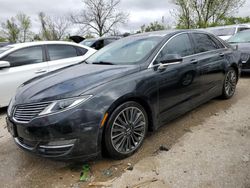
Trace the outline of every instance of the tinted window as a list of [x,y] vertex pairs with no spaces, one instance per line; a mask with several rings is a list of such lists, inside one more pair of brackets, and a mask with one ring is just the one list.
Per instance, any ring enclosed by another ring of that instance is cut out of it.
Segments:
[[182,57],[194,54],[194,50],[193,48],[190,40],[188,34],[182,34],[178,36],[177,36],[170,40],[160,53],[158,57],[157,56],[157,60],[161,58],[167,54],[177,54],[182,56]]
[[56,60],[63,59],[67,58],[76,57],[77,55],[76,49],[72,46],[68,45],[48,45],[48,51],[50,58],[51,61]]
[[225,48],[225,47],[220,40],[213,36],[211,36],[212,39],[216,44],[219,48]]
[[87,49],[78,47],[79,48],[77,48],[80,56],[86,55],[85,54],[89,51]]
[[196,49],[197,53],[205,52],[218,49],[220,48],[211,38],[209,35],[200,33],[197,33],[193,34],[193,36],[195,41]]
[[43,60],[42,47],[38,46],[36,47],[32,47],[19,50],[16,51],[8,55],[7,57],[3,58],[3,60],[11,62],[10,63],[12,68],[13,67],[25,65],[39,63],[43,62]]

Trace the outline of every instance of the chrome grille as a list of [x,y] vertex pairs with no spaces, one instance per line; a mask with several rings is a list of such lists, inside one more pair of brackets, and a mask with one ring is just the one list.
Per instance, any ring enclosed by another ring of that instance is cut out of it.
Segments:
[[43,102],[39,103],[35,103],[29,104],[19,105],[15,108],[14,115],[14,119],[19,122],[26,123],[27,123],[39,114],[47,107],[52,103],[50,102]]

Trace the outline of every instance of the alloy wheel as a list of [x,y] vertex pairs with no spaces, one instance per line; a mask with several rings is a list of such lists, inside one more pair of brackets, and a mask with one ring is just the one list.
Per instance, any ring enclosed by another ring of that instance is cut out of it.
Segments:
[[226,76],[225,83],[225,91],[227,95],[231,97],[235,92],[237,83],[237,76],[235,70],[232,69],[231,71],[230,69]]
[[145,136],[146,132],[146,119],[143,113],[139,108],[135,107],[128,107],[121,111],[116,117],[113,123],[111,131],[111,142],[116,151],[122,154],[126,154],[130,153],[134,151],[139,147]]

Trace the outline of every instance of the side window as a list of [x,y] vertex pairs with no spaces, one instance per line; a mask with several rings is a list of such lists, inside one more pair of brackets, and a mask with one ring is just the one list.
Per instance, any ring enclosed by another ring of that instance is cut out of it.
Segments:
[[196,52],[199,53],[215,50],[220,48],[211,38],[209,35],[201,33],[194,33],[193,35],[195,42],[196,48]]
[[81,56],[85,55],[88,51],[87,49],[79,47],[77,47],[78,51],[78,55]]
[[10,54],[4,58],[2,60],[10,62],[11,67],[14,67],[26,65],[39,63],[43,62],[43,58],[42,47],[40,46],[36,46],[34,47],[30,47],[18,50]]
[[219,48],[225,48],[225,47],[220,40],[213,36],[211,36],[212,39],[216,44]]
[[48,46],[48,50],[49,56],[51,61],[63,59],[67,58],[76,57],[77,55],[76,48],[72,46],[68,45],[48,45],[47,48]]
[[177,54],[182,56],[182,57],[194,54],[194,50],[193,48],[189,37],[188,34],[183,34],[179,35],[170,40],[167,44],[162,50],[157,58],[157,61],[161,59],[161,58],[167,54]]

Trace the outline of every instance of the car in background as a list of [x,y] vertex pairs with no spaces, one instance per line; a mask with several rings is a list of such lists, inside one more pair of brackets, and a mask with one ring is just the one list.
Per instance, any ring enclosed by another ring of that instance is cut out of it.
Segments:
[[15,44],[7,45],[1,48],[0,49],[0,86],[1,90],[0,95],[0,107],[4,107],[7,106],[11,98],[15,92],[18,86],[24,82],[32,78],[70,65],[75,64],[84,60],[97,51],[86,46],[80,45],[74,43],[66,42],[54,42],[36,42]]
[[0,42],[0,48],[8,45],[12,43],[6,42]]
[[235,35],[236,36],[231,37],[228,41],[231,45],[236,47],[241,53],[242,63],[242,72],[250,72],[250,30],[246,30],[241,32],[240,32]]
[[111,158],[121,159],[132,155],[141,147],[148,131],[154,131],[168,122],[218,96],[228,99],[234,95],[240,74],[240,53],[225,42],[217,39],[214,35],[202,31],[184,30],[174,31],[169,30],[135,35],[121,39],[99,50],[83,63],[34,79],[19,87],[9,106],[7,116],[7,127],[17,145],[24,150],[40,156],[56,159],[73,159],[84,160],[98,155],[104,150]]
[[243,24],[239,25],[234,25],[226,26],[214,27],[208,28],[205,30],[213,34],[226,41],[227,40],[233,36],[237,33],[242,31],[250,29],[250,25],[248,24]]
[[86,39],[82,37],[78,36],[74,36],[70,37],[70,39],[77,43],[81,44],[85,46],[88,46],[97,50],[99,50],[104,47],[108,45],[117,40],[121,39],[123,37],[116,36],[106,37],[96,38]]

